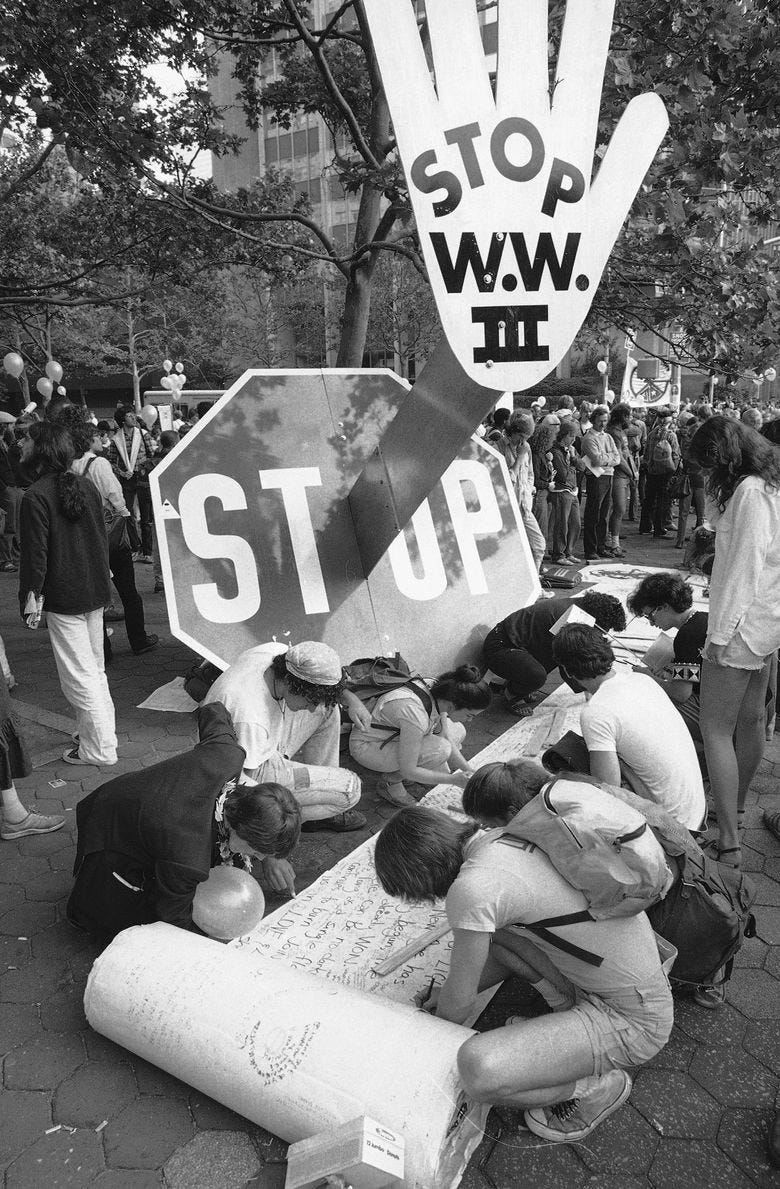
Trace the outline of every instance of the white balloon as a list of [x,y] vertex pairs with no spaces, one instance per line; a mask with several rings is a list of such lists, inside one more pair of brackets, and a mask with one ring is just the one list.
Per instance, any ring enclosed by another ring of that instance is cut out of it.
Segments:
[[172,377],[167,375],[161,379],[161,386],[167,390],[171,390],[175,388],[175,385]]
[[53,385],[50,379],[41,378],[36,381],[36,387],[41,396],[48,400],[51,398],[53,391]]
[[54,383],[57,384],[62,380],[63,374],[63,368],[56,360],[49,360],[45,367],[46,376]]
[[184,365],[180,362],[175,363],[175,369],[177,373],[183,373],[184,369]]
[[168,359],[163,361],[163,368],[165,371],[167,373],[171,371],[173,367],[172,361]]
[[145,405],[141,411],[140,416],[147,428],[150,430],[157,420],[158,414],[157,408],[153,405]]
[[67,390],[64,386],[60,385],[57,388],[57,394],[63,396],[67,395]]
[[608,366],[605,360],[599,360],[596,365],[597,370],[602,376],[607,372]]
[[13,377],[18,379],[24,370],[25,365],[22,356],[16,352],[9,352],[4,356],[3,363],[4,370]]

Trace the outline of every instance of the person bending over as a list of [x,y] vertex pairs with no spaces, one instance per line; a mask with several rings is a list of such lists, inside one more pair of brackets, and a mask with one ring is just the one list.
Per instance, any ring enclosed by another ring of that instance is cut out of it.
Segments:
[[532,696],[544,686],[548,676],[556,667],[552,649],[554,637],[550,633],[550,629],[572,605],[592,616],[604,631],[623,631],[626,626],[625,612],[619,600],[611,595],[589,591],[577,598],[561,597],[540,600],[511,614],[492,629],[483,643],[483,657],[486,665],[497,675],[506,680],[504,699],[509,710],[520,717],[529,716],[540,699]]
[[646,619],[653,626],[663,631],[677,629],[673,643],[673,663],[660,674],[653,674],[654,678],[674,703],[685,722],[695,743],[703,745],[700,727],[700,691],[701,655],[705,645],[708,626],[708,613],[693,609],[693,588],[676,573],[655,573],[643,579],[628,598],[628,608],[631,613]]
[[198,709],[200,741],[192,751],[116,778],[100,786],[81,801],[77,808],[78,841],[74,870],[75,882],[67,907],[67,918],[76,926],[109,939],[130,926],[159,920],[192,931],[192,906],[197,886],[208,878],[211,867],[236,855],[266,861],[268,855],[284,858],[295,847],[300,831],[300,810],[289,790],[272,783],[251,787],[236,785],[244,757],[225,707],[216,703]]
[[591,696],[581,711],[580,726],[589,754],[590,774],[597,780],[616,786],[626,783],[638,794],[664,807],[684,828],[695,831],[701,827],[705,813],[704,787],[693,742],[678,711],[653,679],[623,666],[616,667],[613,651],[599,628],[574,623],[563,628],[553,641],[553,654],[563,678]]
[[[343,704],[353,721],[367,726],[371,718],[362,703],[346,689],[341,663],[333,648],[316,641],[306,641],[293,646],[266,644],[245,651],[214,683],[203,701],[207,704],[216,701],[225,704],[232,718],[238,740],[246,753],[242,774],[245,783],[276,782],[291,790],[300,806],[304,833],[316,830],[351,831],[363,828],[366,818],[352,807],[360,800],[361,784],[356,775],[339,767],[340,719],[338,707]],[[266,865],[271,887],[278,891],[290,889],[288,864],[275,873],[271,861]]]
[[445,783],[463,786],[473,770],[460,751],[468,722],[490,705],[491,693],[476,667],[465,665],[437,677],[426,698],[426,691],[415,692],[414,685],[400,686],[380,696],[373,705],[369,729],[353,726],[349,742],[350,753],[355,760],[370,770],[386,774],[376,791],[381,798],[397,806],[416,804],[415,799],[406,788],[404,782],[410,781],[429,786]]
[[378,835],[375,856],[376,873],[386,893],[408,900],[446,898],[446,911],[454,939],[448,976],[439,991],[435,989],[426,1006],[441,1018],[462,1024],[473,1012],[478,992],[516,974],[532,983],[555,1012],[470,1037],[458,1052],[458,1066],[467,1096],[482,1102],[524,1110],[528,1128],[551,1142],[579,1142],[628,1098],[632,1083],[625,1069],[648,1062],[666,1043],[673,1023],[672,996],[646,914],[551,927],[540,934],[530,928],[536,921],[585,911],[586,899],[557,872],[545,854],[532,844],[507,842],[500,829],[481,833],[475,824],[456,821],[445,813],[418,806],[401,810]]

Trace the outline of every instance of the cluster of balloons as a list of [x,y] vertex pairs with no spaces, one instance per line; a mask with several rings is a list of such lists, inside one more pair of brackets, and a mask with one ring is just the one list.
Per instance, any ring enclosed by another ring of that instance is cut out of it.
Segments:
[[161,386],[172,393],[177,400],[187,379],[184,373],[184,367],[182,363],[178,362],[174,365],[171,360],[166,359],[163,363],[163,368],[166,373],[161,380]]
[[256,880],[246,870],[228,865],[220,865],[212,869],[207,880],[198,885],[194,898],[192,912],[193,922],[208,936],[220,940],[231,940],[252,931],[262,919],[265,905],[263,892]]
[[[63,377],[63,367],[55,360],[49,360],[45,367],[45,376],[37,380],[36,385],[37,391],[46,401],[50,400],[54,392],[55,384],[59,395],[66,395],[66,390],[60,383]],[[25,368],[24,358],[17,352],[8,352],[3,359],[3,367],[6,373],[16,379],[20,378]]]

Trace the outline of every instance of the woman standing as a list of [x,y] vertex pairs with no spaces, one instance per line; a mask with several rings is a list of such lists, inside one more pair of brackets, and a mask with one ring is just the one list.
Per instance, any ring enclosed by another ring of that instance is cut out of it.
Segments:
[[627,555],[620,545],[621,524],[628,507],[631,484],[637,480],[638,474],[631,450],[629,439],[626,432],[631,422],[631,410],[628,405],[618,404],[612,408],[607,426],[607,430],[614,442],[620,457],[614,468],[611,493],[612,500],[607,532],[606,545],[614,557],[620,558]]
[[529,546],[536,570],[540,569],[546,550],[546,541],[532,510],[535,491],[532,457],[528,442],[535,430],[535,423],[531,414],[521,411],[514,411],[507,422],[501,440],[491,443],[504,454],[515,491]]
[[103,654],[103,609],[110,599],[108,546],[100,496],[92,483],[70,470],[75,452],[70,435],[62,425],[44,422],[31,425],[22,446],[22,459],[34,480],[21,501],[20,607],[24,617],[30,596],[42,598],[62,691],[77,714],[79,745],[65,752],[62,758],[73,764],[113,765],[117,759],[114,708],[105,674]]
[[491,693],[474,666],[464,665],[438,677],[429,691],[421,687],[417,691],[412,684],[397,687],[380,696],[371,708],[371,725],[367,730],[354,725],[350,735],[349,746],[351,756],[369,770],[384,773],[384,778],[377,790],[378,796],[396,806],[416,804],[416,799],[407,791],[404,781],[410,781],[433,787],[439,783],[454,784],[464,788],[472,769],[459,750],[465,736],[465,724],[490,705]]
[[555,476],[553,465],[552,449],[561,423],[558,418],[546,417],[537,427],[529,442],[533,468],[535,492],[533,507],[533,513],[547,546],[546,553],[550,553],[550,507],[549,496],[553,488]]
[[719,415],[707,419],[690,441],[690,457],[701,466],[706,477],[706,492],[714,507],[708,507],[708,518],[716,530],[715,556],[711,578],[709,622],[701,673],[701,728],[718,820],[717,858],[737,868],[742,860],[738,828],[750,785],[763,756],[765,741],[765,701],[769,676],[768,660],[780,645],[780,457],[770,442],[742,423]]
[[579,538],[581,525],[578,492],[578,470],[581,466],[574,444],[577,433],[577,425],[571,421],[563,421],[552,450],[554,475],[553,488],[550,493],[552,552],[554,564],[572,564],[578,561],[574,552]]

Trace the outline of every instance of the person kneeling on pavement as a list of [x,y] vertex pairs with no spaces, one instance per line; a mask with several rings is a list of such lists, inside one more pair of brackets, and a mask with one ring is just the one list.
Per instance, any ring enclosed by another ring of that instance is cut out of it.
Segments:
[[509,1022],[508,1026],[470,1037],[458,1053],[459,1072],[468,1097],[493,1105],[524,1109],[528,1128],[551,1142],[579,1142],[629,1098],[632,1083],[626,1069],[648,1062],[667,1043],[673,1023],[672,995],[647,915],[584,921],[536,932],[527,927],[540,921],[587,910],[587,898],[564,879],[542,851],[528,842],[504,841],[502,828],[482,832],[474,822],[457,821],[445,813],[418,806],[401,810],[378,835],[375,857],[377,875],[386,893],[409,900],[446,898],[446,910],[454,940],[448,977],[425,1005],[440,1018],[462,1024],[473,1012],[479,992],[516,974],[533,984],[554,1014]]
[[[212,685],[203,703],[222,702],[231,716],[239,743],[245,752],[242,780],[246,783],[275,782],[291,790],[300,808],[303,832],[326,830],[341,832],[360,830],[365,824],[365,816],[353,808],[361,798],[361,782],[355,774],[339,767],[340,724],[339,705],[345,708],[354,722],[364,726],[370,723],[370,714],[356,697],[346,690],[340,658],[330,646],[316,641],[305,641],[293,646],[266,644],[245,651]],[[268,860],[263,868],[272,891],[294,891],[294,873],[289,863]]]
[[544,685],[548,676],[558,665],[553,655],[553,637],[550,630],[572,605],[591,615],[602,630],[622,632],[626,626],[625,612],[619,600],[613,596],[595,591],[588,591],[576,598],[562,597],[540,600],[511,614],[492,629],[483,643],[483,661],[492,672],[506,680],[504,699],[508,710],[522,718],[530,715],[541,697],[537,693]]
[[237,856],[267,862],[270,855],[283,862],[300,837],[300,811],[290,791],[274,783],[248,787],[236,784],[244,758],[225,707],[215,702],[198,710],[200,742],[189,752],[106,782],[83,799],[77,807],[78,842],[74,870],[75,882],[66,910],[71,924],[108,939],[127,927],[159,920],[186,929],[197,931],[192,919],[192,906],[198,884],[208,879],[211,867]]

